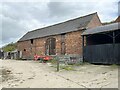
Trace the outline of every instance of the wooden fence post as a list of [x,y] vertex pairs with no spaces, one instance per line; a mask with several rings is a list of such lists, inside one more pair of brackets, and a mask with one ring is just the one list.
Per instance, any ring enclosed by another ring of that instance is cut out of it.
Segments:
[[57,55],[57,73],[59,70],[59,59]]

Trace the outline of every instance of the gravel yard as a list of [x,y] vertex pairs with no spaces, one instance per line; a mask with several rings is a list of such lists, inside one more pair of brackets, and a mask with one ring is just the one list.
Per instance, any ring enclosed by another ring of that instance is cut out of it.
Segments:
[[3,86],[0,86],[2,89],[2,87],[13,88],[118,88],[118,67],[114,65],[96,65],[88,64],[76,66],[74,66],[74,70],[70,70],[60,69],[60,71],[58,72],[56,72],[56,68],[51,66],[49,63],[40,63],[36,61],[28,61],[10,60],[0,60],[0,71],[3,73],[0,73],[0,79],[2,83],[0,83]]

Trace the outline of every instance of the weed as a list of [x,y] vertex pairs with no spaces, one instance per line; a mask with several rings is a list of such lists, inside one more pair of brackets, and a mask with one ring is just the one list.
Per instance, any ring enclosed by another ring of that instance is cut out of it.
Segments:
[[49,61],[51,64],[57,64],[57,60],[55,59],[53,59]]
[[68,71],[74,71],[74,70],[73,66],[69,65],[70,66],[60,66],[60,68]]
[[112,64],[111,67],[113,68],[117,68],[119,66],[115,64]]

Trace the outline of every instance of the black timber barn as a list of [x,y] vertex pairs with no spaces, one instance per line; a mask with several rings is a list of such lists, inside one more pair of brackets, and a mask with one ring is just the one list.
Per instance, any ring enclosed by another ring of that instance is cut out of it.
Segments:
[[120,23],[118,22],[119,23],[107,24],[109,25],[100,26],[96,28],[93,29],[89,29],[85,31],[82,33],[83,39],[83,53],[84,51],[83,55],[84,61],[86,61],[90,63],[101,64],[120,64]]

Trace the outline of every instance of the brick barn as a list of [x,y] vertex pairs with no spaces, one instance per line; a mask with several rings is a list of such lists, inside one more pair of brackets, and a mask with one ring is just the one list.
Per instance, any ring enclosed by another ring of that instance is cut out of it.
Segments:
[[32,59],[35,54],[40,55],[72,55],[70,54],[78,55],[82,56],[82,38],[81,33],[87,29],[93,28],[102,25],[100,20],[97,14],[98,13],[93,13],[91,14],[77,18],[60,23],[50,26],[42,28],[37,29],[26,33],[21,39],[20,38],[17,44],[18,50],[18,51],[22,52],[22,58],[27,59]]

